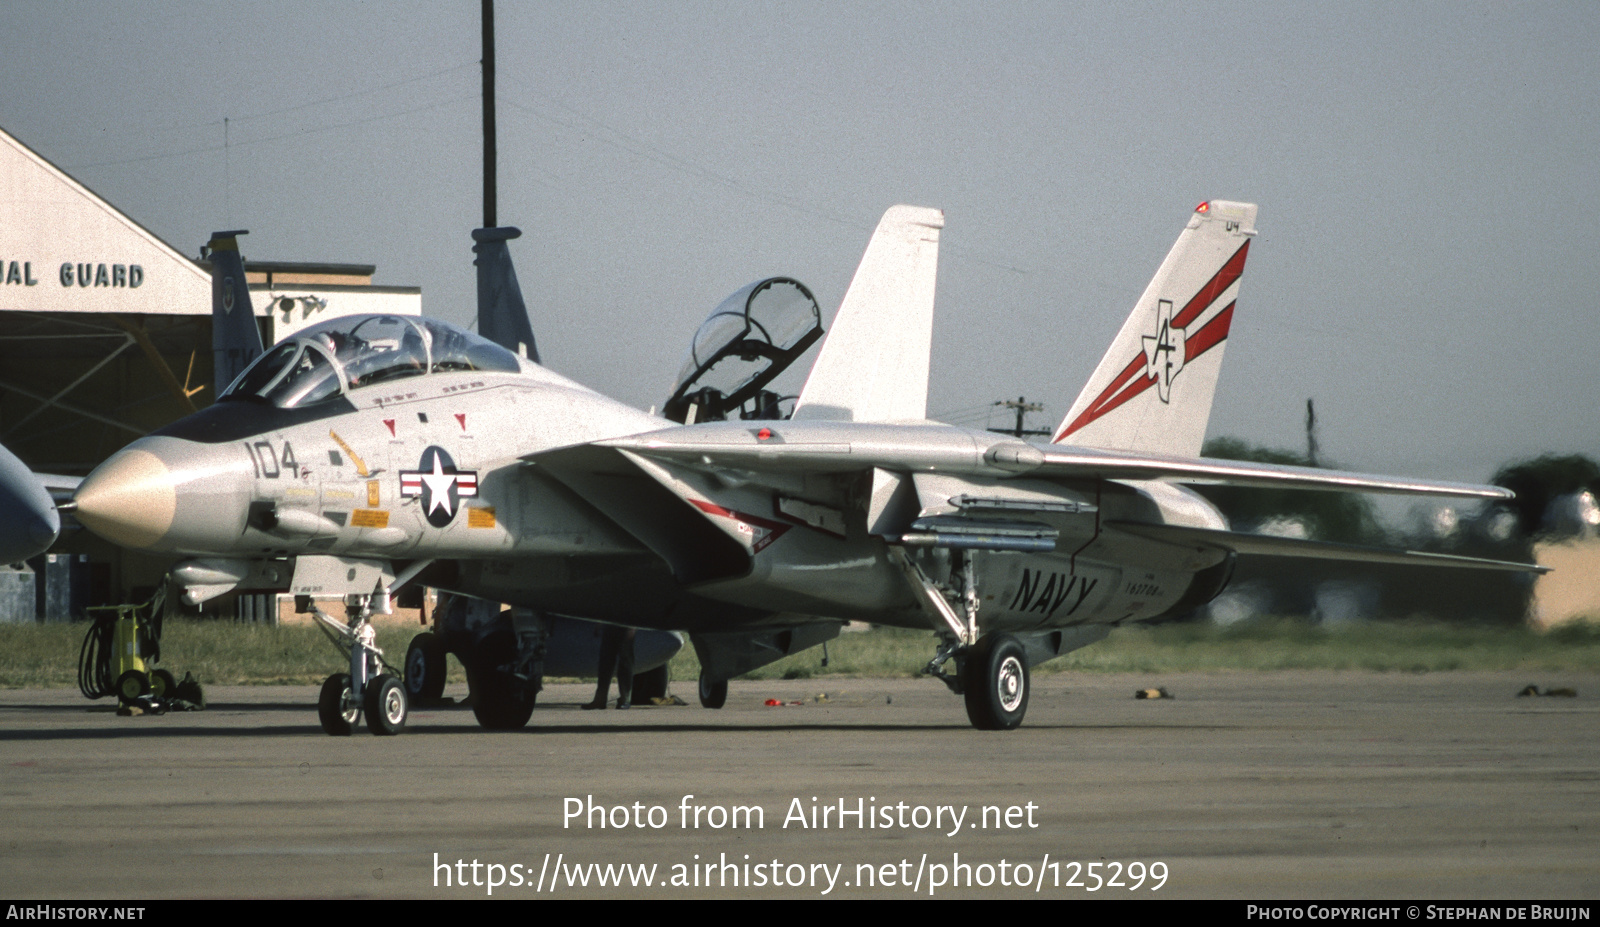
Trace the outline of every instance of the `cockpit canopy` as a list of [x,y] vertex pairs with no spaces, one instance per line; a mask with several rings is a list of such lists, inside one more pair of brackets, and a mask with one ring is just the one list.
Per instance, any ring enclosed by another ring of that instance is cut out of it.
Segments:
[[695,421],[719,420],[748,401],[800,357],[823,334],[818,306],[811,292],[797,280],[779,277],[760,280],[741,288],[721,303],[698,329],[673,391],[662,411],[665,418],[684,422],[693,406]]
[[388,315],[364,315],[335,318],[305,329],[271,348],[236,379],[218,399],[267,401],[280,408],[297,408],[327,400],[377,383],[444,372],[469,371],[520,372],[521,366],[515,354],[477,335],[436,320],[419,317]]

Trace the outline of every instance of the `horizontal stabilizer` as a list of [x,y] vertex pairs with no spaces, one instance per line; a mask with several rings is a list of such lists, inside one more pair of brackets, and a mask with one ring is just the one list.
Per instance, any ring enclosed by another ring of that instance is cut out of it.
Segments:
[[1403,565],[1463,568],[1539,573],[1548,572],[1548,568],[1534,564],[1425,552],[1376,548],[1265,535],[1248,534],[1194,527],[1109,521],[1103,527],[1163,542],[1226,550],[1240,554]]

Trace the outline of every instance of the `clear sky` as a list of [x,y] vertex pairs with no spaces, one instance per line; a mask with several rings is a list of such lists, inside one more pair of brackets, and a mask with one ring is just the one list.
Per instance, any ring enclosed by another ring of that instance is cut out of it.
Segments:
[[[879,215],[897,202],[945,209],[929,410],[948,420],[985,422],[970,410],[1019,394],[1048,405],[1035,426],[1059,421],[1196,203],[1209,198],[1250,200],[1262,206],[1209,433],[1302,448],[1304,400],[1316,398],[1324,457],[1349,468],[1484,481],[1500,463],[1548,451],[1600,456],[1600,341],[1594,333],[1600,265],[1600,3],[515,3],[498,3],[500,222],[525,230],[511,248],[544,356],[554,369],[640,407],[662,401],[695,326],[724,295],[759,277],[784,273],[808,283],[831,316]],[[377,264],[379,284],[422,286],[425,313],[465,323],[474,311],[469,231],[481,223],[479,3],[9,2],[0,12],[0,125],[189,255],[216,229],[247,228],[246,258]]]

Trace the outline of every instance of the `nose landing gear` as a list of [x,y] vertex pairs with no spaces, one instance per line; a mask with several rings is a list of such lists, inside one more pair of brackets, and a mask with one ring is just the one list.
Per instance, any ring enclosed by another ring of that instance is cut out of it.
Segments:
[[404,731],[409,705],[405,687],[397,676],[389,671],[375,642],[376,631],[371,623],[371,596],[347,596],[346,604],[348,624],[342,625],[313,605],[310,612],[334,643],[349,654],[350,672],[331,675],[324,683],[319,697],[318,712],[322,729],[331,736],[350,736],[358,719],[365,713],[368,731],[376,735],[394,735]]

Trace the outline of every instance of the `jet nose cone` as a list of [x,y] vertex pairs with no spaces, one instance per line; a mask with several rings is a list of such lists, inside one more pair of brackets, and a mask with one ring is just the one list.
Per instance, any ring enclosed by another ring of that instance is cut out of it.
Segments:
[[38,479],[21,461],[0,446],[0,563],[11,563],[24,560],[48,549],[59,532],[59,517],[50,496]]
[[75,493],[76,516],[81,523],[105,539],[122,546],[147,549],[157,544],[171,530],[177,507],[176,480],[166,463],[159,456],[144,450],[129,448],[115,454],[86,478]]
[[59,532],[59,518],[54,509],[19,508],[12,506],[13,500],[4,498],[4,493],[0,493],[0,515],[7,521],[0,525],[0,564],[19,562],[45,551],[53,544]]

